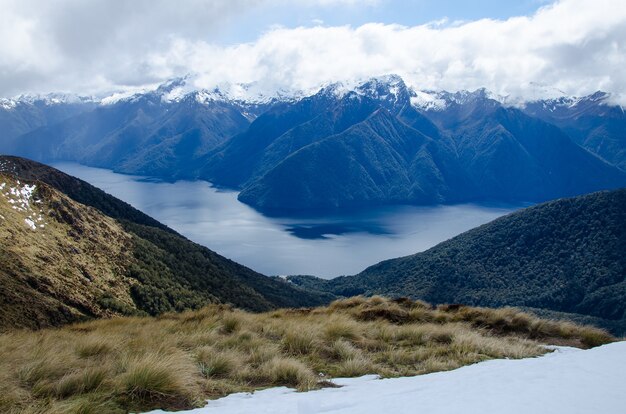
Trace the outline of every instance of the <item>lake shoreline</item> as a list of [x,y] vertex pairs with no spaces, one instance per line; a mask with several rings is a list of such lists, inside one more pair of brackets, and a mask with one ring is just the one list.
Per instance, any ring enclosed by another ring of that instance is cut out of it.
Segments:
[[51,164],[56,168],[82,179],[125,201],[162,222],[188,238],[248,267],[268,275],[312,274],[326,279],[342,275],[354,274],[379,261],[423,251],[462,232],[528,205],[487,204],[467,204],[424,206],[399,205],[319,212],[295,216],[268,216],[237,200],[238,191],[217,188],[207,181],[165,181],[148,177],[120,174],[109,170],[64,162]]

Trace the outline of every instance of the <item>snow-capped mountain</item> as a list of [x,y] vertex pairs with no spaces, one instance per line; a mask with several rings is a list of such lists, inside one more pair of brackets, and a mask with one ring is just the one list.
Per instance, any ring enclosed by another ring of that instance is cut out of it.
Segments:
[[11,110],[20,105],[29,105],[90,104],[111,105],[121,102],[130,102],[149,97],[167,104],[180,102],[192,99],[202,104],[209,105],[216,102],[226,102],[242,106],[267,106],[280,102],[293,102],[319,93],[323,91],[339,98],[351,93],[378,101],[389,107],[405,104],[408,100],[414,108],[423,111],[442,111],[453,105],[465,105],[481,100],[492,100],[509,107],[534,108],[541,106],[544,111],[556,112],[561,109],[584,105],[610,104],[610,95],[600,91],[584,97],[569,96],[556,88],[536,87],[531,90],[527,99],[516,98],[496,94],[484,88],[471,91],[465,90],[453,91],[421,89],[414,85],[407,85],[400,75],[391,74],[362,79],[344,80],[304,90],[297,90],[282,88],[269,88],[257,82],[247,83],[222,83],[208,87],[196,86],[201,83],[196,75],[189,74],[185,76],[174,78],[153,87],[118,91],[100,97],[61,93],[39,94],[28,94],[10,98],[0,98],[0,109]]
[[159,85],[155,88],[135,91],[118,92],[100,99],[101,105],[111,105],[123,101],[130,102],[146,97],[155,98],[166,104],[173,104],[185,101],[193,100],[201,104],[208,105],[215,103],[228,103],[244,107],[267,106],[278,102],[293,101],[309,95],[305,91],[283,89],[269,90],[256,83],[223,83],[206,88],[198,87],[195,77],[190,75],[174,78]]
[[[408,85],[399,75],[387,75],[373,78],[330,83],[315,90],[301,91],[270,89],[258,84],[223,84],[205,88],[195,76],[176,78],[146,90],[127,91],[97,99],[48,94],[45,98],[24,97],[18,102],[35,102],[31,104],[16,104],[17,100],[3,101],[8,110],[0,110],[0,122],[5,138],[1,143],[0,151],[45,161],[70,160],[114,169],[121,172],[157,176],[163,178],[204,178],[221,185],[241,188],[252,204],[257,203],[260,194],[266,194],[264,204],[281,207],[271,192],[283,185],[282,176],[298,177],[298,183],[307,184],[296,167],[307,166],[312,173],[327,167],[328,159],[333,157],[337,171],[354,160],[354,145],[367,145],[360,167],[363,183],[375,183],[385,176],[383,189],[374,185],[362,201],[359,185],[336,189],[336,197],[331,206],[342,205],[346,196],[355,198],[354,204],[396,201],[425,203],[501,196],[511,188],[511,197],[527,190],[526,199],[543,199],[564,194],[562,183],[571,183],[572,170],[565,168],[549,194],[535,194],[536,186],[518,175],[525,174],[539,182],[546,172],[535,167],[551,164],[541,158],[549,146],[556,154],[568,151],[571,159],[563,160],[564,166],[580,156],[595,168],[584,180],[590,191],[597,188],[590,176],[607,183],[621,182],[621,174],[580,152],[579,145],[622,170],[626,168],[625,117],[621,108],[609,105],[608,95],[599,93],[582,98],[560,97],[518,105],[510,98],[497,95],[483,88],[472,91],[431,91]],[[328,190],[313,175],[309,184],[319,186],[314,195],[321,209],[328,207]],[[515,166],[520,172],[510,175],[512,164],[500,162],[506,157],[517,160]],[[516,143],[507,148],[499,132]],[[293,162],[296,150],[302,159],[296,166]],[[578,188],[568,188],[566,194],[577,194]],[[335,182],[343,183],[343,174],[338,174]],[[275,170],[272,182],[265,174]],[[309,205],[311,200],[303,196],[301,203]],[[387,155],[384,162],[372,156]],[[293,193],[284,193],[293,202]],[[520,150],[532,144],[526,152]]]
[[541,112],[550,113],[554,116],[567,116],[572,113],[582,114],[590,111],[595,112],[600,112],[614,106],[610,102],[611,95],[605,92],[597,91],[592,94],[580,97],[574,96],[568,96],[564,95],[556,98],[532,100],[523,103],[522,108],[530,112],[536,113]]
[[89,96],[82,96],[74,94],[60,93],[51,93],[47,94],[25,94],[10,98],[0,98],[0,109],[9,110],[14,109],[19,106],[26,105],[38,105],[42,106],[65,105],[71,104],[74,105],[97,102],[96,98]]
[[452,106],[461,106],[471,104],[480,101],[493,101],[506,106],[511,106],[507,97],[496,94],[484,88],[481,88],[474,91],[463,90],[454,92],[425,90],[418,90],[412,89],[411,103],[416,109],[426,111],[443,111]]

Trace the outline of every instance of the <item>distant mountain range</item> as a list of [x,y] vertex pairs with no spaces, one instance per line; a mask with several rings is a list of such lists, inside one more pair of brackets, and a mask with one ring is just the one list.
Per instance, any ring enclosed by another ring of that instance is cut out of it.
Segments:
[[266,277],[192,242],[125,203],[86,183],[47,166],[21,158],[0,156],[0,331],[17,327],[36,328],[59,325],[86,319],[118,315],[157,315],[165,312],[199,308],[210,303],[224,303],[255,311],[284,307],[314,306],[330,301],[334,295],[309,293],[279,279]]
[[310,209],[329,209],[399,203],[426,204],[476,201],[535,202],[626,186],[626,116],[622,108],[611,104],[609,96],[601,92],[582,98],[565,98],[512,103],[483,89],[472,92],[443,92],[421,91],[408,87],[400,77],[392,75],[360,82],[331,84],[312,94],[292,93],[251,97],[250,86],[195,91],[184,78],[171,81],[153,91],[100,100],[54,96],[0,101],[1,151],[44,161],[73,161],[126,173],[148,175],[166,179],[201,179],[240,190],[239,199],[263,211],[299,212]]
[[[315,292],[325,292],[343,296],[380,294],[392,297],[406,296],[436,303],[463,304],[494,307],[509,306],[536,308],[563,313],[585,315],[596,318],[587,320],[611,328],[617,335],[626,332],[626,213],[626,188],[553,201],[521,210],[464,233],[423,252],[410,256],[384,261],[368,268],[359,274],[327,280],[306,276],[289,277],[290,282]],[[549,316],[566,316],[553,313]]]

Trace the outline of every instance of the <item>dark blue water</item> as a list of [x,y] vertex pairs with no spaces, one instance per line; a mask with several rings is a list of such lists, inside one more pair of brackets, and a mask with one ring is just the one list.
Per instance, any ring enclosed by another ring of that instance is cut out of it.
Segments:
[[515,206],[499,207],[470,204],[463,205],[426,207],[404,206],[383,207],[340,214],[300,217],[267,217],[237,200],[237,193],[215,189],[209,183],[201,181],[183,181],[168,183],[140,177],[116,174],[108,170],[92,168],[70,163],[54,164],[58,169],[85,180],[132,205],[171,227],[187,237],[225,256],[267,275],[310,274],[328,278],[346,274],[354,274],[379,261],[422,251],[456,235],[514,210]]

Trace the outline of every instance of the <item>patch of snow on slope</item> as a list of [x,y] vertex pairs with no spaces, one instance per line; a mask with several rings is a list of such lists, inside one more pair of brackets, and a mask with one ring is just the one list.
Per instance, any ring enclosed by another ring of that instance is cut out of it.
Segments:
[[[191,414],[232,414],[255,413],[281,414],[346,413],[371,414],[415,412],[434,414],[478,413],[483,414],[588,414],[592,413],[624,414],[626,406],[626,342],[620,342],[585,351],[569,348],[558,348],[552,353],[542,357],[518,360],[492,360],[450,371],[412,377],[379,380],[376,376],[335,380],[341,387],[301,393],[282,387],[255,392],[235,394],[210,402],[203,408],[180,412]],[[153,410],[153,414],[166,412]]]
[[[24,221],[27,226],[33,230],[37,230],[37,228],[44,228],[46,223],[42,216],[43,210],[40,209],[36,210],[31,205],[31,201],[37,185],[21,184],[19,180],[17,182],[17,187],[8,186],[6,182],[2,182],[0,185],[0,193],[6,200],[10,204],[12,209],[19,214],[24,213],[25,216]],[[39,204],[41,200],[34,200],[35,203]]]
[[414,95],[410,98],[411,104],[414,107],[420,109],[437,111],[444,110],[447,106],[445,99],[443,99],[434,92],[421,91],[415,90]]

